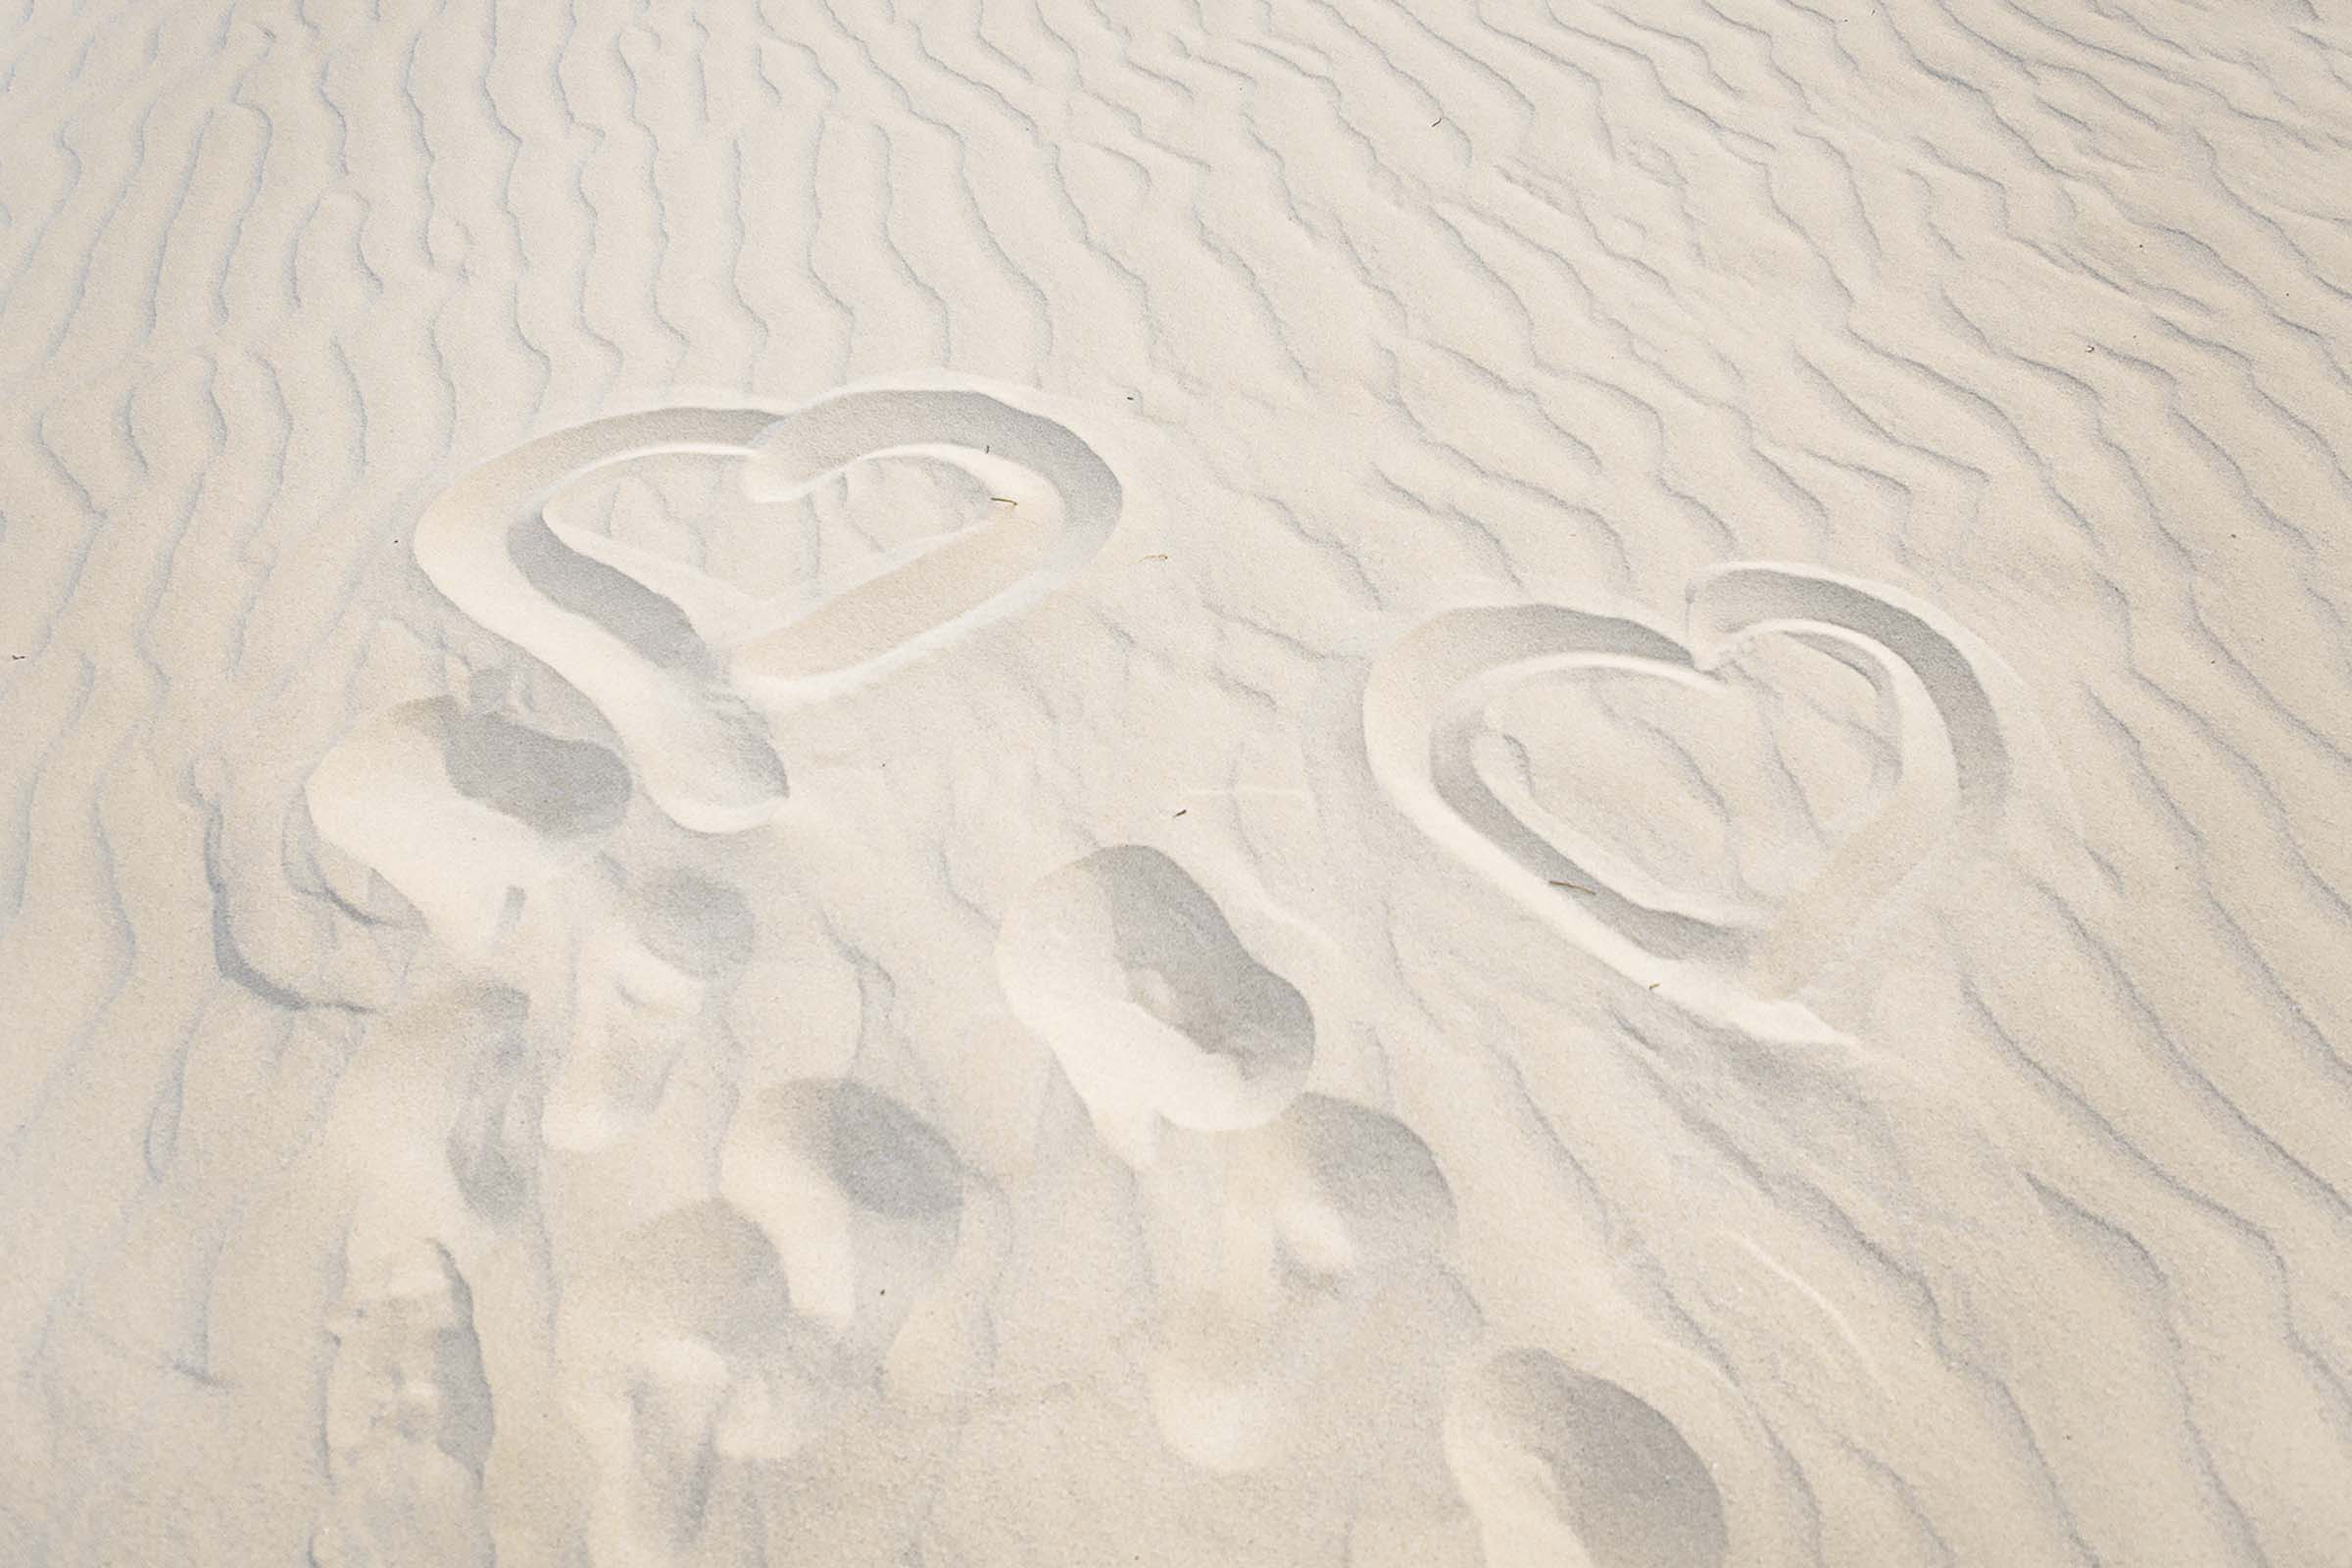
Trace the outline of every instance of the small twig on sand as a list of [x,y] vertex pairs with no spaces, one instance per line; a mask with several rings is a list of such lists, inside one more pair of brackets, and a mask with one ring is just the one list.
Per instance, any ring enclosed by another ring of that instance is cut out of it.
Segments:
[[1564,888],[1590,895],[1596,895],[1595,889],[1572,882],[1555,879],[1548,879],[1551,886]]

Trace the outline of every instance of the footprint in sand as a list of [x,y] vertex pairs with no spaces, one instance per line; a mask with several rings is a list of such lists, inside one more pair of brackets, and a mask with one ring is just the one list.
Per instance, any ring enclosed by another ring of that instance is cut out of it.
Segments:
[[1303,1088],[1314,1053],[1313,1016],[1298,990],[1250,956],[1210,896],[1176,862],[1152,848],[1122,846],[1097,852],[1053,872],[1029,888],[1006,914],[997,945],[999,979],[1016,1016],[1051,1048],[1103,1138],[1131,1164],[1150,1165],[1163,1126],[1215,1132],[1256,1126],[1277,1115]]
[[327,1505],[314,1532],[310,1555],[318,1568],[487,1568],[494,1554],[482,1495],[482,1478],[494,1431],[491,1396],[473,1325],[470,1293],[446,1250],[418,1239],[376,1257],[351,1259],[344,1307],[327,1325],[338,1343],[325,1389],[324,1444],[330,1492]]
[[1452,1230],[1453,1198],[1426,1145],[1392,1116],[1303,1090],[1315,1052],[1314,1017],[1298,989],[1251,956],[1210,895],[1168,856],[1142,846],[1119,846],[1092,854],[1040,879],[1008,910],[997,946],[1000,982],[1016,1015],[1049,1046],[1106,1145],[1134,1170],[1169,1309],[1148,1368],[1154,1412],[1168,1446],[1203,1469],[1255,1470],[1300,1450],[1352,1442],[1337,1392],[1366,1384],[1343,1371],[1370,1339],[1398,1333],[1427,1345],[1466,1331],[1471,1314],[1441,1260]]
[[924,1287],[945,1268],[957,1244],[963,1203],[963,1169],[954,1151],[938,1133],[892,1099],[847,1079],[800,1079],[776,1084],[746,1098],[729,1127],[720,1152],[720,1190],[729,1202],[760,1225],[781,1261],[797,1311],[819,1324],[846,1352],[876,1359],[890,1347]]
[[[1887,588],[1800,567],[1739,564],[1702,574],[1690,587],[1684,634],[1555,605],[1456,609],[1427,620],[1379,657],[1366,687],[1363,720],[1370,762],[1386,793],[1427,832],[1589,952],[1684,1006],[1765,1039],[1833,1039],[1837,1033],[1792,993],[1826,964],[1847,933],[1945,842],[1993,834],[2010,806],[2014,760],[2029,723],[2021,688],[1980,645],[1935,611]],[[1657,885],[1633,871],[1624,853],[1545,814],[1534,797],[1488,766],[1494,709],[1531,681],[1604,674],[1649,677],[1707,695],[1722,691],[1725,668],[1759,639],[1777,634],[1826,655],[1870,681],[1897,760],[1875,814],[1835,847],[1818,872],[1778,903],[1744,909]]]
[[667,869],[630,875],[615,896],[602,881],[580,894],[582,934],[576,956],[567,1042],[548,1092],[542,1126],[547,1147],[576,1153],[605,1149],[644,1127],[657,1110],[673,1068],[691,1040],[712,1017],[752,956],[756,927],[750,906],[737,890],[689,870]]
[[691,1545],[707,1525],[713,1492],[730,1460],[779,1446],[773,1428],[791,1425],[817,1401],[806,1365],[817,1347],[793,1316],[788,1286],[773,1250],[756,1225],[720,1201],[706,1201],[679,1208],[612,1239],[576,1268],[558,1306],[555,1357],[569,1415],[597,1472],[588,1536],[599,1561],[666,1561]]
[[[629,873],[598,857],[628,807],[629,777],[617,756],[592,743],[563,740],[493,712],[468,712],[449,698],[401,705],[361,726],[323,760],[308,781],[308,803],[321,838],[384,879],[422,913],[428,928],[462,958],[480,961],[516,930],[532,894],[562,879],[564,907],[554,920],[572,935],[554,943],[572,981],[554,996],[550,964],[523,978],[541,1014],[563,1018],[564,1045],[543,1103],[545,1145],[574,1152],[604,1148],[639,1129],[652,1115],[678,1055],[751,957],[755,918],[738,891],[686,869]],[[476,1179],[468,1200],[503,1204],[522,1173],[497,1168],[497,1150],[515,1141],[486,1124],[453,1132],[453,1158]],[[470,1105],[507,1109],[528,1099],[527,1064],[515,1050],[485,1059]]]
[[448,1168],[466,1208],[493,1224],[511,1221],[525,1211],[534,1191],[543,1113],[541,1088],[530,1054],[526,1030],[528,1004],[523,994],[504,986],[483,992],[471,1008],[477,1020],[457,1093],[457,1107],[442,1145]]
[[1720,1568],[1729,1547],[1721,1494],[1704,1464],[1671,1421],[1641,1398],[1612,1382],[1578,1372],[1546,1350],[1520,1348],[1497,1354],[1463,1381],[1447,1412],[1445,1443],[1459,1487],[1477,1519],[1488,1568]]
[[1266,1125],[1239,1133],[1181,1136],[1142,1185],[1152,1210],[1169,1307],[1149,1372],[1154,1411],[1169,1446],[1197,1465],[1223,1473],[1259,1469],[1287,1456],[1339,1451],[1378,1472],[1379,1450],[1412,1425],[1393,1407],[1415,1374],[1396,1366],[1395,1346],[1414,1345],[1417,1366],[1440,1366],[1476,1332],[1476,1314],[1445,1263],[1455,1224],[1453,1196],[1427,1145],[1400,1121],[1369,1108],[1310,1092]]
[[954,1254],[963,1206],[963,1167],[939,1134],[888,1097],[843,1079],[788,1080],[747,1097],[727,1129],[720,1152],[717,1192],[614,1238],[579,1269],[560,1313],[558,1353],[576,1421],[601,1473],[595,1540],[624,1544],[629,1560],[661,1560],[688,1551],[703,1535],[731,1477],[804,1454],[851,1411],[878,1399],[880,1368],[900,1330]]
[[321,760],[305,786],[310,813],[320,839],[373,870],[419,910],[432,933],[460,956],[479,956],[510,929],[519,902],[533,889],[593,855],[597,834],[622,820],[631,791],[626,767],[614,754],[592,743],[564,740],[491,712],[468,712],[451,698],[405,703],[362,723]]
[[[460,610],[561,673],[601,711],[657,807],[685,828],[710,833],[742,830],[771,819],[787,796],[786,772],[769,740],[764,712],[843,694],[1036,601],[1091,559],[1118,521],[1120,482],[1091,447],[1062,423],[1019,406],[1028,395],[941,386],[890,386],[846,391],[794,410],[680,406],[597,420],[544,437],[472,469],[427,506],[414,543],[424,572]],[[813,603],[795,593],[757,595],[686,562],[605,536],[565,519],[565,493],[687,456],[728,464],[740,498],[771,506],[792,502],[852,467],[882,459],[925,460],[960,470],[975,506],[966,525],[890,552]]]

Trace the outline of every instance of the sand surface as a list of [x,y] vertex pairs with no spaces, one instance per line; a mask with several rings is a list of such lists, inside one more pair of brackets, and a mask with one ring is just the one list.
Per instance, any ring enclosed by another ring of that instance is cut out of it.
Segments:
[[2352,1546],[2352,18],[2341,0],[0,0],[0,1564],[29,1568],[664,1568],[719,1564],[1440,1568],[2347,1568]]

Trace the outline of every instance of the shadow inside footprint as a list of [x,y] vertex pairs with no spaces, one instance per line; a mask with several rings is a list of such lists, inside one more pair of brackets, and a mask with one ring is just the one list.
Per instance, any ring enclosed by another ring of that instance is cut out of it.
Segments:
[[729,1201],[758,1222],[783,1260],[795,1310],[821,1323],[853,1352],[875,1355],[886,1349],[924,1285],[944,1267],[955,1249],[961,1222],[964,1171],[952,1147],[930,1126],[890,1098],[847,1079],[802,1079],[776,1085],[744,1102],[728,1131],[721,1152],[721,1187]]
[[527,824],[552,838],[573,838],[617,824],[626,812],[631,787],[626,767],[614,754],[593,743],[564,740],[488,712],[460,712],[448,710],[443,734],[443,761],[450,781],[463,795]]
[[755,935],[755,918],[747,902],[738,890],[689,871],[670,870],[640,877],[631,884],[625,907],[630,928],[649,953],[683,972],[704,979],[736,973],[751,959]]
[[1578,1372],[1549,1352],[1521,1348],[1495,1356],[1465,1381],[1447,1417],[1446,1445],[1458,1484],[1477,1515],[1494,1568],[1528,1568],[1577,1560],[1601,1568],[1717,1568],[1726,1558],[1728,1541],[1721,1495],[1704,1463],[1665,1415],[1615,1383]]
[[1151,1160],[1159,1120],[1190,1129],[1217,1131],[1256,1126],[1278,1114],[1302,1089],[1314,1053],[1311,1009],[1297,989],[1250,956],[1210,896],[1174,860],[1146,846],[1120,846],[1097,852],[1033,884],[1007,914],[997,946],[999,972],[1007,998],[1020,1020],[1048,1042],[1104,1137],[1135,1164]]
[[1450,1237],[1456,1208],[1451,1191],[1428,1146],[1400,1121],[1365,1106],[1310,1093],[1301,1097],[1269,1132],[1279,1133],[1283,1161],[1291,1174],[1276,1197],[1274,1219],[1289,1262],[1318,1277],[1336,1278],[1417,1256],[1435,1254]]
[[953,1216],[960,1207],[960,1174],[954,1155],[939,1136],[888,1099],[844,1083],[828,1100],[820,1124],[831,1173],[844,1192],[864,1210],[892,1219],[924,1220]]
[[463,1026],[472,1056],[458,1110],[444,1141],[444,1152],[460,1194],[475,1212],[500,1223],[516,1217],[529,1201],[538,1152],[535,1124],[538,1114],[536,1086],[523,1030],[528,1010],[527,999],[519,992],[504,986],[490,989],[472,1003]]

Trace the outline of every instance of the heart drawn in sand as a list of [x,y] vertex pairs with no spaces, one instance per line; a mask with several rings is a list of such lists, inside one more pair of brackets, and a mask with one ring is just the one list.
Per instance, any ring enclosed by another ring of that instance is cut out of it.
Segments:
[[[737,407],[668,407],[590,421],[532,441],[470,470],[428,505],[416,530],[415,553],[431,581],[462,611],[561,673],[604,713],[656,805],[683,826],[708,833],[741,830],[770,819],[787,794],[783,769],[768,741],[765,712],[838,696],[1035,602],[1086,564],[1114,528],[1123,503],[1120,481],[1090,444],[1057,420],[1019,405],[1028,395],[945,384],[864,386],[788,410]],[[894,554],[812,605],[795,596],[760,598],[680,561],[558,526],[550,506],[582,481],[683,453],[736,461],[741,490],[757,503],[791,502],[855,465],[885,458],[929,458],[964,470],[992,500],[980,520]]]
[[[1799,566],[1742,564],[1713,569],[1692,580],[1680,638],[1635,620],[1543,603],[1455,609],[1427,619],[1378,658],[1365,691],[1364,727],[1370,761],[1386,792],[1429,834],[1597,957],[1690,1009],[1765,1038],[1829,1039],[1837,1033],[1791,994],[1824,965],[1847,932],[1943,843],[1995,830],[2012,792],[2011,721],[1986,687],[1989,655],[1930,608],[1881,586]],[[1603,670],[1629,672],[1706,689],[1752,640],[1774,634],[1795,638],[1860,672],[1874,687],[1900,759],[1890,790],[1867,823],[1837,846],[1824,868],[1780,905],[1757,910],[1704,909],[1703,901],[1636,895],[1615,857],[1566,824],[1532,825],[1537,812],[1500,795],[1476,763],[1476,743],[1496,697],[1538,676]]]

